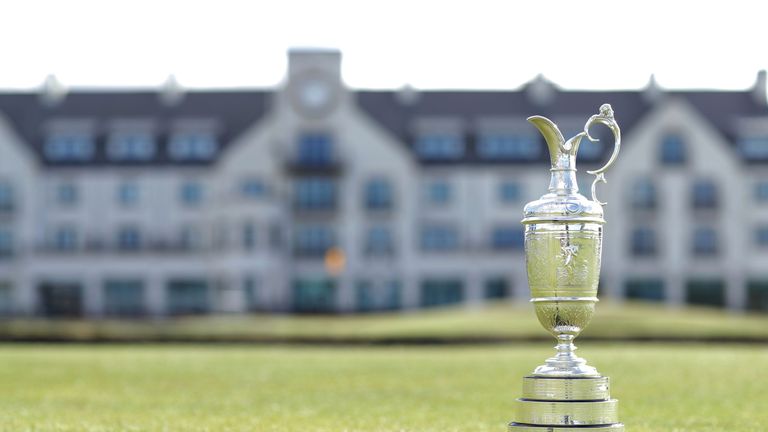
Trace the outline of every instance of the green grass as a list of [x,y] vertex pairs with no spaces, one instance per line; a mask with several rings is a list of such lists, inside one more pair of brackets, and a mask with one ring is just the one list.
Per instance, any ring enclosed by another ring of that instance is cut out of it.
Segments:
[[[552,352],[547,343],[487,347],[369,348],[256,347],[217,345],[150,345],[92,346],[8,345],[0,347],[0,431],[371,431],[468,432],[505,431],[505,423],[514,417],[512,401],[520,394],[521,378]],[[612,395],[620,399],[620,416],[631,432],[716,431],[765,431],[767,419],[768,348],[760,346],[675,345],[582,343],[582,354],[612,379]]]
[[[317,340],[378,341],[395,339],[403,341],[427,338],[444,339],[466,338],[525,339],[549,337],[537,322],[531,306],[526,303],[514,304],[498,304],[482,308],[457,308],[404,313],[340,316],[308,316],[300,317],[275,315],[213,316],[152,321],[70,321],[14,320],[0,322],[0,339],[61,339],[85,341],[102,339],[113,340],[208,340],[212,339],[233,340]],[[721,339],[735,338],[768,341],[768,314],[738,314],[707,308],[669,309],[661,305],[633,304],[623,306],[607,303],[600,303],[594,319],[585,332],[583,338],[622,339],[626,338]]]

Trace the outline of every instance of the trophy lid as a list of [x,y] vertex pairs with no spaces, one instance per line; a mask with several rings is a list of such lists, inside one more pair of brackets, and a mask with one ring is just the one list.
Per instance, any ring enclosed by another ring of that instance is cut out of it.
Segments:
[[[598,182],[606,182],[604,173],[617,157],[620,147],[620,130],[613,117],[613,110],[609,104],[603,104],[600,108],[600,113],[590,117],[584,127],[584,131],[566,141],[556,125],[549,119],[539,116],[529,117],[528,121],[538,128],[544,137],[550,154],[551,164],[551,179],[548,193],[537,200],[528,203],[524,208],[523,225],[544,222],[581,222],[604,223],[602,203],[597,199],[595,189]],[[595,141],[590,135],[588,129],[594,123],[604,124],[612,130],[615,140],[613,153],[607,163],[600,169],[587,172],[596,176],[592,184],[592,200],[580,194],[576,179],[576,156],[580,142],[584,138]]]

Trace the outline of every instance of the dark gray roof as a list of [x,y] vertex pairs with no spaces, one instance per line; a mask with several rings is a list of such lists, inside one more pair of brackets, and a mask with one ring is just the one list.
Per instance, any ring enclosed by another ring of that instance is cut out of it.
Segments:
[[[97,150],[94,159],[81,164],[116,164],[105,157],[103,143],[109,130],[107,125],[116,120],[133,119],[149,120],[156,125],[158,149],[156,158],[143,164],[179,164],[167,158],[165,148],[171,124],[179,120],[204,119],[218,125],[218,140],[222,150],[246,129],[265,115],[272,90],[234,90],[230,91],[187,91],[179,103],[171,105],[163,103],[160,93],[153,91],[73,91],[57,104],[46,104],[37,92],[0,94],[0,109],[23,140],[35,150],[43,164],[54,164],[44,159],[42,151],[47,123],[70,119],[86,119],[95,122]],[[511,91],[420,91],[407,103],[399,91],[357,91],[355,95],[360,108],[410,148],[415,140],[413,129],[414,122],[426,118],[456,118],[471,126],[478,120],[493,117],[516,118],[523,119],[534,114],[547,116],[557,122],[562,119],[587,119],[603,103],[611,103],[625,135],[654,107],[640,91],[563,91],[552,86],[551,100],[544,104],[534,104],[526,89]],[[664,92],[661,97],[682,97],[696,109],[732,144],[738,140],[737,120],[746,117],[768,117],[768,107],[756,101],[750,90],[740,91],[686,91]],[[435,163],[515,163],[508,161],[487,161],[476,157],[474,152],[477,130],[470,126],[466,130],[467,153],[459,160]],[[541,160],[546,161],[546,152],[541,152]],[[196,165],[204,162],[189,162]]]
[[[187,92],[176,105],[164,104],[158,92],[146,91],[80,91],[68,93],[63,100],[56,104],[46,104],[39,93],[0,93],[0,109],[23,140],[35,150],[43,164],[53,163],[44,159],[42,151],[46,136],[46,125],[53,121],[73,119],[85,119],[93,121],[96,127],[96,158],[85,163],[89,165],[116,163],[105,158],[103,143],[108,132],[107,125],[112,121],[124,119],[149,119],[157,125],[157,158],[147,162],[136,162],[131,164],[164,164],[171,163],[166,156],[165,147],[172,122],[188,119],[202,119],[219,124],[217,138],[222,149],[248,127],[265,115],[269,91],[201,91]],[[76,165],[85,164],[69,162]]]
[[[566,92],[554,90],[551,101],[542,105],[535,105],[524,91],[424,91],[419,93],[412,103],[402,103],[397,92],[387,91],[362,91],[357,93],[358,102],[364,110],[403,142],[411,145],[415,140],[412,130],[413,119],[432,117],[462,118],[470,124],[480,119],[491,117],[504,117],[524,119],[532,115],[542,115],[550,118],[557,123],[560,118],[583,118],[584,123],[604,103],[611,103],[623,130],[630,130],[649,109],[640,92]],[[482,160],[474,155],[473,146],[476,140],[476,131],[469,127],[465,139],[467,146],[466,156],[460,161],[448,161],[448,163],[486,163],[495,161]],[[541,152],[541,161],[548,160],[547,152]],[[531,132],[539,136],[531,125]],[[518,163],[531,163],[529,159]]]
[[[611,103],[625,135],[654,107],[644,96],[643,91],[562,91],[555,89],[551,101],[543,105],[535,105],[524,91],[422,91],[409,103],[402,103],[397,92],[387,91],[362,91],[357,93],[357,100],[362,109],[378,121],[388,130],[409,146],[415,141],[411,127],[414,119],[429,117],[455,117],[471,122],[484,117],[500,116],[526,118],[531,115],[542,115],[550,118],[556,123],[563,118],[581,118],[585,120],[604,103]],[[679,97],[686,100],[732,144],[738,141],[737,119],[748,117],[768,117],[768,107],[757,102],[753,96],[751,90],[741,91],[673,91],[663,93],[662,98]],[[467,130],[466,140],[469,144],[468,155],[459,162],[481,162],[472,155],[471,147],[477,131]],[[549,157],[543,151],[542,159]]]

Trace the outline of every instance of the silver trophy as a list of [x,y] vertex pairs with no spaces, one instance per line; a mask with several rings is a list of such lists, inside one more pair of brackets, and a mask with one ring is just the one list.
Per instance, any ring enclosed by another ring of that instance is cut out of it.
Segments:
[[[524,207],[525,247],[528,279],[534,308],[539,321],[557,340],[556,355],[534,370],[532,374],[524,378],[522,398],[517,400],[517,417],[509,426],[511,432],[523,431],[556,432],[577,429],[623,431],[624,427],[618,420],[618,401],[609,396],[609,380],[575,354],[576,347],[573,342],[590,321],[595,311],[600,269],[604,218],[602,205],[596,195],[596,184],[606,182],[604,173],[614,162],[620,149],[620,130],[614,119],[611,105],[603,104],[599,113],[589,118],[582,132],[566,141],[554,122],[539,115],[528,118],[544,136],[551,157],[551,179],[548,193],[537,200],[529,203]],[[615,139],[613,154],[602,168],[587,172],[596,176],[592,184],[592,200],[579,194],[576,178],[576,155],[582,139],[596,140],[589,134],[589,127],[596,123],[604,124],[612,131]]]

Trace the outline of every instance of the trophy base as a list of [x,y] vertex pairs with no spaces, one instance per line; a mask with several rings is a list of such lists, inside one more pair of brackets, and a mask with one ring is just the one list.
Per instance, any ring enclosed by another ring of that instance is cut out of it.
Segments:
[[618,401],[610,397],[609,378],[604,376],[588,377],[546,377],[533,375],[525,377],[523,383],[523,397],[516,401],[516,419],[509,424],[509,432],[536,431],[557,432],[578,429],[616,431],[623,431],[625,426],[618,421]]

